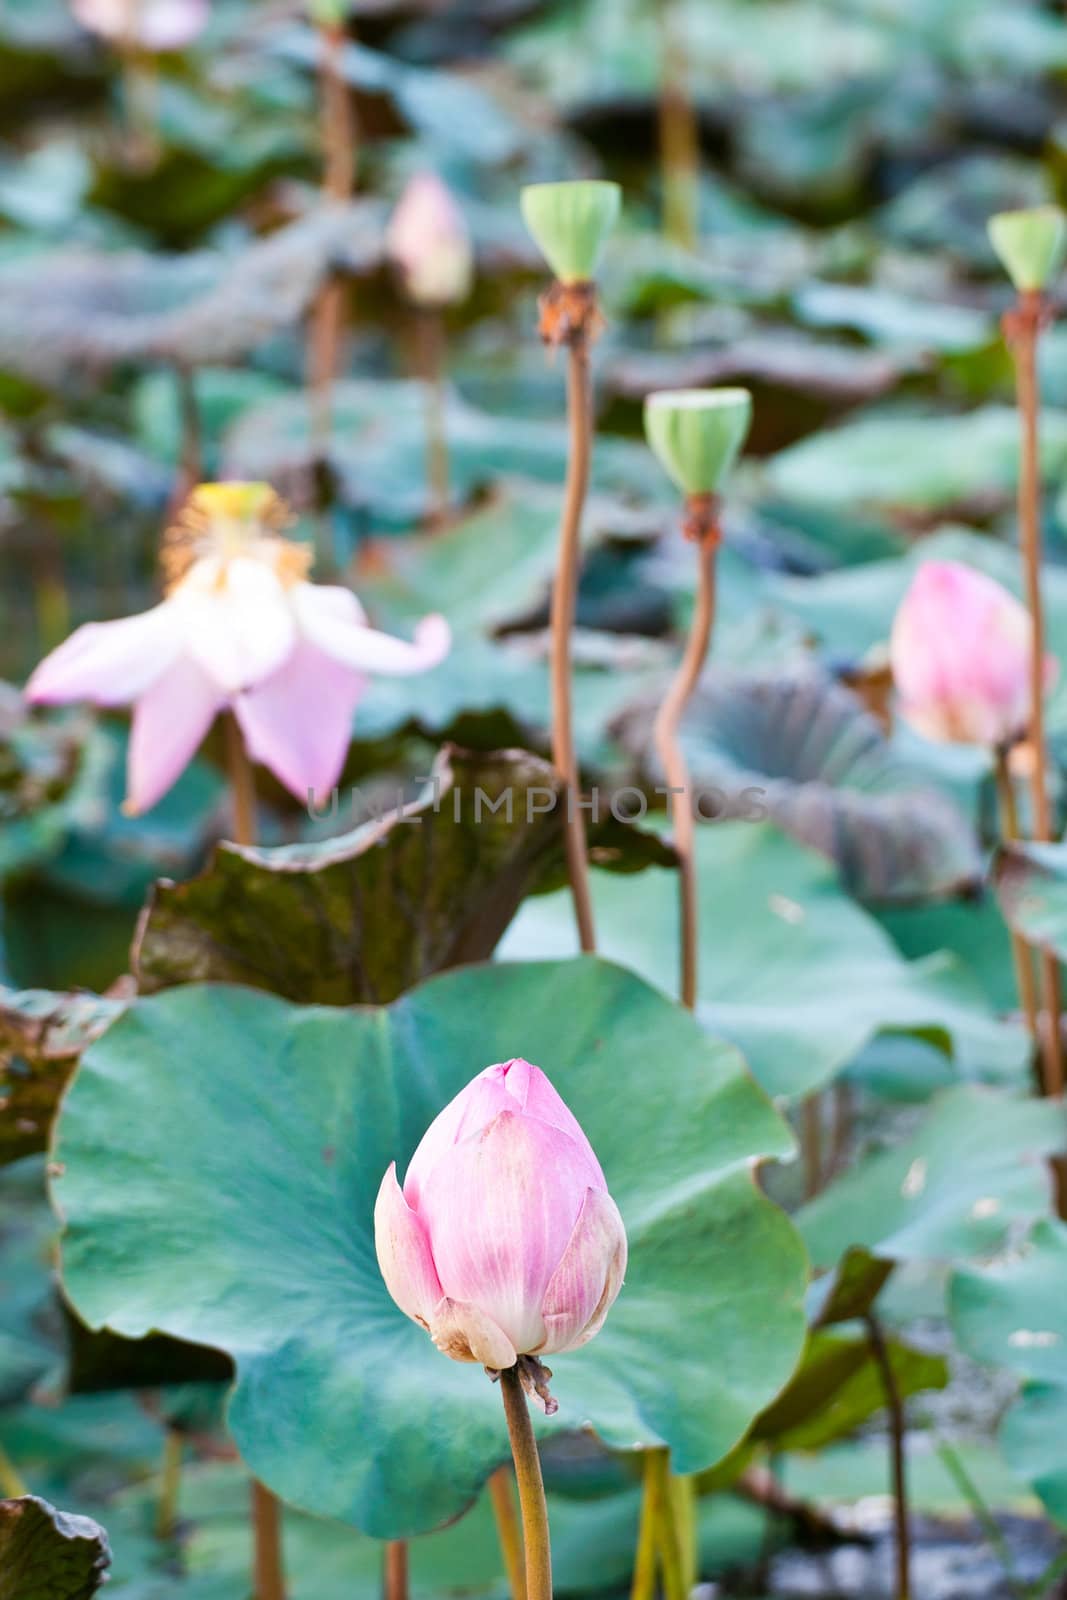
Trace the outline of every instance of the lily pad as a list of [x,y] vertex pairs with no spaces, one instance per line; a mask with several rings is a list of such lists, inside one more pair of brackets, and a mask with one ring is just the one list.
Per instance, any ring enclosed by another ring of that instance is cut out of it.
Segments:
[[1036,1492],[1056,1521],[1067,1526],[1067,1471],[1063,1451],[1064,1428],[1067,1423],[1067,1299],[1063,1293],[1067,1266],[1067,1224],[1047,1218],[1037,1223],[1020,1251],[1002,1261],[983,1267],[960,1268],[950,1279],[948,1302],[953,1328],[963,1348],[980,1361],[1007,1368],[1024,1380],[1020,1398],[1004,1418],[999,1441],[1008,1465]]
[[[528,891],[562,871],[562,815],[559,780],[552,766],[523,751],[500,751],[486,756],[450,749],[438,759],[426,798],[320,843],[265,849],[222,844],[207,872],[184,884],[160,882],[147,906],[134,948],[134,970],[142,993],[194,981],[237,981],[310,1003],[387,1002],[434,972],[488,957]],[[663,859],[666,848],[656,837],[608,819],[590,837],[594,853],[626,870]]]
[[[62,1260],[66,1291],[85,1320],[137,1337],[154,1328],[228,1350],[239,1368],[229,1424],[247,1465],[288,1501],[388,1538],[426,1531],[458,1515],[508,1450],[498,1394],[477,1369],[448,1362],[393,1305],[378,1274],[372,1235],[372,1208],[382,1173],[395,1157],[403,1168],[430,1119],[482,1065],[523,1052],[549,1072],[596,1147],[630,1235],[627,1285],[594,1347],[553,1360],[561,1423],[592,1427],[614,1448],[669,1444],[680,1471],[694,1472],[726,1455],[789,1377],[803,1344],[806,1265],[794,1228],[751,1179],[755,1159],[791,1151],[790,1135],[745,1073],[738,1055],[636,978],[595,959],[530,966],[476,967],[438,977],[385,1010],[296,1009],[279,999],[239,988],[190,986],[139,1002],[86,1056],[61,1116],[54,1197],[66,1221]],[[671,1059],[669,1082],[648,1063]]]
[[107,1534],[90,1518],[59,1512],[45,1501],[29,1496],[18,1499],[0,1501],[0,1600],[70,1600],[91,1600],[105,1581],[111,1558]]
[[[696,851],[700,889],[699,1017],[712,1031],[735,1040],[765,1090],[775,1097],[803,1096],[833,1079],[881,1031],[916,1034],[955,1059],[960,1073],[1021,1078],[1029,1054],[1024,1029],[996,1021],[974,980],[953,957],[943,953],[917,962],[905,962],[877,923],[848,897],[828,862],[765,823],[736,820],[702,824],[697,830]],[[593,872],[594,905],[601,951],[673,994],[678,983],[678,906],[675,874],[652,870],[624,883]],[[505,958],[535,959],[573,947],[573,915],[566,895],[528,900],[505,937],[500,952]]]
[[[956,417],[942,414],[867,416],[801,442],[775,456],[768,469],[772,489],[788,498],[832,505],[886,506],[909,512],[936,513],[981,501],[992,508],[1009,505],[1017,484],[1019,456],[1019,422],[1014,408],[992,405]],[[1046,408],[1042,416],[1041,453],[1043,472],[1051,479],[1061,479],[1067,466],[1067,413]]]
[[1051,1194],[1046,1158],[1067,1146],[1062,1110],[1052,1103],[1018,1099],[976,1085],[958,1085],[936,1096],[916,1133],[897,1147],[870,1155],[800,1210],[797,1220],[816,1266],[833,1267],[848,1249],[862,1248],[882,1261],[935,1260],[950,1262],[990,1253],[1002,1247],[1016,1227],[1048,1212]]
[[[977,841],[962,813],[920,774],[909,770],[893,751],[879,723],[853,694],[813,667],[779,673],[717,673],[709,675],[689,703],[680,733],[694,784],[727,795],[758,792],[769,816],[792,837],[821,851],[836,863],[848,888],[860,898],[881,901],[958,893],[976,886],[983,875]],[[659,782],[665,781],[652,738],[657,702],[643,705],[624,718],[618,736]]]

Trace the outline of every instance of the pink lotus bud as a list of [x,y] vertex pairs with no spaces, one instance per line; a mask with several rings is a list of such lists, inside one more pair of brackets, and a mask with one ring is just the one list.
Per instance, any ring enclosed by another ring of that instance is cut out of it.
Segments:
[[210,9],[209,0],[71,0],[73,15],[82,26],[115,44],[139,47],[152,52],[182,49],[203,31],[209,19]]
[[514,1365],[519,1356],[548,1354],[581,1347],[599,1331],[621,1287],[627,1259],[625,1228],[588,1139],[543,1072],[523,1059],[489,1067],[462,1090],[431,1124],[410,1161],[402,1191],[392,1164],[382,1181],[375,1209],[376,1249],[386,1287],[402,1311],[427,1329],[438,1348],[453,1359],[503,1369]]
[[[966,565],[948,560],[922,563],[895,616],[890,643],[891,665],[904,719],[929,739],[996,747],[1010,743],[1025,733],[1030,713],[1029,677],[1032,634],[1031,616],[1019,601],[993,579]],[[1048,683],[1054,680],[1057,663],[1050,657],[1045,668]]]
[[399,270],[410,300],[421,306],[443,306],[464,301],[471,291],[474,267],[472,247],[464,218],[449,189],[433,174],[418,174],[409,181],[390,221],[386,241],[387,252]]

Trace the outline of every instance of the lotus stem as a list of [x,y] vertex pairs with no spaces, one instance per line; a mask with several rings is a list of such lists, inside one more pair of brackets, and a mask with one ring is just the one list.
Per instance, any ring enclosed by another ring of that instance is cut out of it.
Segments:
[[[716,557],[720,534],[716,507],[710,505],[696,535],[699,561],[696,607],[683,660],[677,674],[656,716],[653,733],[655,745],[665,771],[671,798],[674,844],[679,863],[681,935],[681,1002],[690,1010],[695,1008],[697,996],[698,914],[695,851],[695,830],[690,779],[678,732],[686,706],[697,684],[706,659],[714,625],[716,594]],[[694,526],[692,508],[687,526]]]
[[896,1566],[896,1600],[911,1600],[910,1557],[910,1525],[906,1473],[904,1408],[881,1325],[873,1313],[868,1313],[865,1318],[872,1355],[879,1370],[884,1390],[890,1426],[891,1462],[894,1508]]
[[802,1139],[804,1170],[804,1198],[809,1201],[819,1193],[823,1185],[824,1176],[822,1160],[822,1103],[820,1095],[817,1091],[804,1098],[802,1114]]
[[526,1589],[527,1600],[552,1600],[552,1572],[548,1515],[540,1460],[518,1364],[500,1373],[500,1384],[514,1462],[524,1537]]
[[[654,1600],[657,1571],[661,1579],[664,1600],[685,1600],[692,1585],[687,1579],[687,1568],[695,1567],[695,1522],[680,1502],[683,1484],[692,1493],[692,1480],[671,1477],[669,1451],[657,1446],[644,1451],[644,1474],[642,1508],[631,1600]],[[692,1558],[685,1554],[686,1538],[694,1551]]]
[[[1040,398],[1037,371],[1037,345],[1047,306],[1039,290],[1022,290],[1016,307],[1005,319],[1005,336],[1013,354],[1022,434],[1018,497],[1018,517],[1026,598],[1032,624],[1031,647],[1029,744],[1031,756],[1030,783],[1033,837],[1042,843],[1052,840],[1052,819],[1047,786],[1048,753],[1044,711],[1046,651],[1041,569],[1042,553],[1039,429]],[[1056,957],[1043,950],[1039,960],[1044,1021],[1041,1077],[1046,1096],[1061,1098],[1064,1088],[1064,1060],[1060,1021],[1062,1005],[1060,968]]]
[[181,1434],[177,1428],[169,1427],[165,1431],[160,1495],[157,1511],[155,1530],[158,1539],[167,1540],[173,1537],[177,1525],[183,1461],[184,1442]]
[[659,0],[662,55],[659,125],[663,206],[663,232],[668,240],[690,250],[697,247],[700,151],[699,127],[689,87],[685,50],[678,36],[678,20],[675,0]]
[[416,313],[419,350],[419,366],[426,400],[427,479],[429,494],[431,527],[440,528],[447,522],[450,499],[450,476],[445,385],[445,328],[441,313],[437,308],[427,307]]
[[256,803],[254,777],[241,731],[233,712],[225,712],[223,718],[226,747],[226,756],[231,795],[234,843],[244,846],[254,845],[256,837]]
[[253,1478],[251,1488],[254,1547],[253,1570],[254,1600],[286,1600],[282,1543],[281,1508],[278,1499],[261,1483]]
[[[1019,1000],[1030,1036],[1036,1049],[1040,1049],[1041,1041],[1037,998],[1031,949],[1021,935],[1009,927],[1009,932]],[[1017,805],[1007,749],[999,746],[993,753],[993,759],[1001,836],[1007,842],[1014,842],[1020,839]]]
[[408,1600],[409,1592],[409,1569],[408,1546],[406,1541],[391,1541],[386,1544],[384,1559],[384,1600]]
[[[597,313],[593,285],[571,286],[587,290],[586,304],[581,306],[565,337],[568,349],[568,408],[570,442],[557,574],[551,604],[551,637],[552,760],[564,784],[566,860],[582,953],[595,952],[595,928],[589,884],[585,823],[579,806],[580,786],[573,731],[571,639],[575,616],[580,552],[581,520],[589,482],[592,441],[592,400],[590,358],[590,337]],[[552,291],[542,306],[542,325],[544,329]]]
[[181,433],[181,445],[178,481],[174,493],[174,509],[178,510],[203,478],[203,446],[201,422],[195,384],[195,372],[180,361],[175,367],[175,373]]
[[[343,75],[341,58],[349,38],[341,23],[319,26],[320,57],[319,66],[321,140],[323,155],[322,193],[325,200],[343,203],[352,197],[356,180],[358,133],[350,89]],[[321,285],[312,308],[308,330],[307,377],[311,395],[312,440],[316,457],[326,458],[333,425],[333,388],[340,365],[345,328],[345,283],[334,273]]]
[[526,1590],[522,1535],[514,1494],[514,1476],[510,1467],[502,1466],[491,1475],[488,1481],[489,1493],[512,1600],[526,1600]]

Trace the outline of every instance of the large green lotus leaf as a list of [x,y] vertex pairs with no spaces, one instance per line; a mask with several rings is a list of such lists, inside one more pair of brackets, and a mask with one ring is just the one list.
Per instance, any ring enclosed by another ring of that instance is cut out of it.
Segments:
[[[139,1003],[88,1053],[66,1098],[56,1150],[55,1199],[66,1221],[63,1261],[65,1289],[84,1319],[136,1337],[153,1328],[229,1350],[239,1368],[229,1423],[247,1464],[285,1498],[387,1537],[428,1530],[460,1512],[507,1450],[498,1396],[477,1369],[447,1362],[391,1302],[377,1271],[370,1221],[380,1178],[394,1157],[402,1170],[431,1117],[485,1064],[521,1053],[544,1066],[590,1135],[628,1228],[632,1256],[625,1290],[595,1348],[553,1360],[561,1424],[593,1426],[614,1447],[668,1443],[681,1471],[694,1471],[724,1456],[790,1375],[803,1340],[805,1260],[792,1224],[754,1185],[750,1165],[761,1154],[788,1154],[792,1141],[731,1050],[633,976],[594,959],[540,965],[468,968],[435,979],[386,1010],[297,1009],[274,997],[237,988],[188,986]],[[671,1074],[648,1070],[669,1059]]]
[[932,302],[877,286],[815,281],[803,285],[794,297],[793,308],[800,321],[817,328],[842,328],[857,332],[876,344],[907,351],[967,352],[987,346],[998,335],[992,316],[968,306]]
[[994,860],[993,879],[999,903],[1007,921],[1032,944],[1038,945],[1063,959],[1067,957],[1067,844],[1002,845]]
[[1047,1218],[1037,1223],[1020,1251],[990,1266],[961,1268],[950,1279],[948,1301],[953,1328],[962,1348],[982,1362],[1008,1368],[1025,1380],[1021,1396],[1004,1418],[999,1440],[1008,1465],[1034,1489],[1056,1521],[1067,1525],[1067,1466],[1062,1445],[1067,1420],[1067,1224]]
[[[978,884],[983,869],[975,836],[959,809],[921,773],[909,768],[896,756],[880,725],[856,696],[812,665],[778,671],[717,673],[704,681],[689,702],[680,732],[692,780],[696,785],[732,795],[756,788],[770,817],[788,833],[836,862],[849,889],[860,898],[881,902],[961,892]],[[653,735],[659,696],[633,709],[617,731],[620,739],[660,785],[666,780]]]
[[[193,981],[230,981],[270,990],[293,1000],[329,1004],[386,1003],[434,972],[488,957],[525,895],[546,881],[558,881],[564,868],[559,778],[549,764],[523,751],[497,751],[485,756],[449,748],[437,760],[426,797],[338,836],[310,844],[263,849],[222,844],[207,871],[187,883],[158,883],[142,919],[133,954],[133,968],[142,993]],[[670,854],[658,837],[606,817],[590,838],[594,856],[628,872]]]
[[[996,1077],[1020,1074],[1028,1055],[1027,1039],[1021,1027],[996,1021],[976,984],[952,957],[943,955],[919,962],[905,962],[875,921],[846,895],[829,863],[767,824],[737,820],[698,826],[696,844],[700,896],[699,1015],[710,1029],[737,1042],[761,1085],[775,1097],[803,1096],[831,1080],[880,1032],[916,1033],[955,1058],[962,1072]],[[677,881],[674,873],[652,870],[624,883],[594,870],[593,889],[600,950],[672,994],[679,982]],[[506,958],[539,958],[574,946],[573,913],[565,893],[528,900],[505,936],[500,953]]]
[[39,1160],[29,1159],[0,1172],[0,1407],[6,1408],[22,1399],[55,1363],[53,1297],[50,1269],[50,1254],[56,1227],[45,1205],[42,1167]]
[[[1019,426],[1017,412],[1009,406],[991,405],[963,415],[870,415],[800,442],[777,455],[767,468],[771,487],[785,497],[830,504],[882,505],[912,512],[932,513],[979,501],[1009,504],[1017,483],[1019,454]],[[1042,416],[1041,453],[1043,471],[1051,479],[1061,478],[1067,465],[1067,413],[1046,409]]]
[[18,1499],[0,1501],[0,1600],[71,1600],[91,1600],[104,1582],[111,1558],[107,1534],[89,1518],[59,1512],[43,1500],[28,1496]]
[[1002,1246],[1015,1226],[1045,1214],[1050,1204],[1050,1178],[1043,1159],[1067,1146],[1062,1109],[1051,1103],[1011,1098],[1005,1093],[974,1085],[958,1085],[936,1096],[916,1133],[898,1146],[868,1156],[800,1210],[797,1220],[816,1266],[831,1267],[850,1249],[861,1247],[882,1260],[957,1260],[990,1253]]

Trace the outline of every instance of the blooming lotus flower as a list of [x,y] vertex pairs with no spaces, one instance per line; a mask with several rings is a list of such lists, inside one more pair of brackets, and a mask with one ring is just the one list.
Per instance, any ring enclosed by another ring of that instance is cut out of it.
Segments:
[[473,252],[465,220],[449,189],[433,174],[418,174],[409,181],[390,221],[386,237],[387,252],[400,271],[407,294],[416,304],[429,307],[461,303],[470,294],[474,269]]
[[234,711],[251,758],[264,764],[299,799],[331,789],[339,776],[350,741],[353,714],[371,673],[411,674],[436,666],[449,651],[449,629],[443,617],[429,616],[417,626],[413,644],[371,629],[359,601],[348,589],[307,582],[310,552],[280,534],[288,514],[277,494],[266,484],[217,484],[198,487],[164,546],[163,561],[170,582],[163,602],[147,612],[118,621],[83,625],[39,665],[26,688],[27,699],[41,705],[86,700],[102,706],[134,705],[129,753],[127,810],[138,814],[155,804],[185,769],[220,710]]
[[487,1067],[433,1121],[411,1159],[402,1190],[393,1163],[384,1177],[375,1206],[376,1251],[386,1287],[402,1311],[429,1331],[436,1346],[451,1358],[503,1370],[525,1355],[537,1356],[578,1348],[597,1334],[621,1287],[628,1254],[624,1225],[587,1137],[543,1072],[523,1059]]
[[72,0],[72,10],[76,19],[83,27],[118,45],[139,47],[151,52],[178,50],[189,44],[206,27],[210,12],[209,0]]
[[[959,562],[930,560],[920,566],[896,614],[891,634],[890,659],[903,717],[929,739],[997,747],[1011,743],[1025,732],[1030,713],[1031,618],[1024,606],[995,580]],[[1052,682],[1057,666],[1051,657],[1046,666],[1047,681]]]

